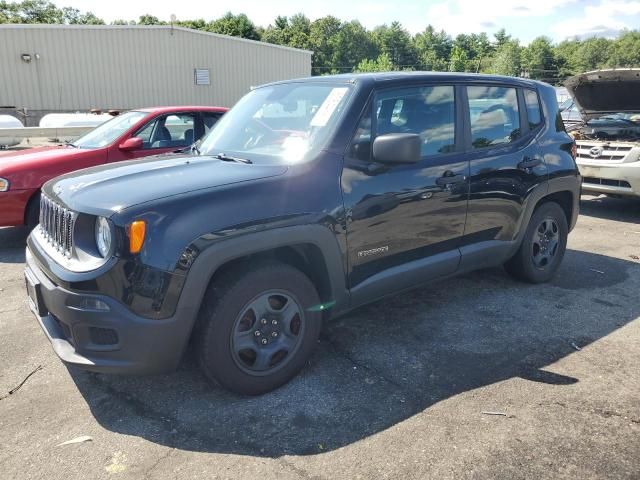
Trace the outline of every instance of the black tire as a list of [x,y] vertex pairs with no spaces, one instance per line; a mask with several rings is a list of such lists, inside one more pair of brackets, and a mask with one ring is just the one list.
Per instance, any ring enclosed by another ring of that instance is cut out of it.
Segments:
[[[303,368],[314,349],[320,334],[322,317],[319,309],[320,299],[313,284],[306,275],[289,265],[276,263],[266,263],[247,269],[231,271],[209,288],[204,301],[195,335],[198,360],[203,373],[213,382],[239,394],[256,395],[271,391],[286,383]],[[266,370],[258,370],[258,356],[261,352],[261,358],[270,357]],[[284,313],[289,307],[299,313],[286,322]],[[239,337],[238,343],[256,341],[247,349],[240,349],[235,342]],[[295,346],[286,345],[279,350],[279,342],[295,342]],[[266,304],[265,312],[255,313],[261,308],[254,306]],[[258,343],[265,340],[274,342],[265,346]],[[254,338],[257,329],[261,331],[261,337]],[[273,304],[281,309],[271,311]],[[251,356],[255,355],[254,364],[251,364]],[[270,325],[275,319],[277,327]],[[271,337],[275,331],[279,336]],[[262,320],[268,320],[263,326]]]
[[[537,208],[531,218],[520,247],[516,254],[509,260],[504,265],[507,272],[517,279],[531,283],[541,283],[549,281],[555,274],[563,258],[566,248],[568,229],[566,217],[562,208],[556,202],[547,202]],[[554,249],[554,242],[549,240],[550,235],[543,233],[548,231],[553,233],[557,228],[557,243]],[[546,254],[547,260],[543,261]]]
[[27,206],[25,214],[25,224],[29,230],[33,230],[39,223],[40,205],[40,193],[36,193],[30,200]]

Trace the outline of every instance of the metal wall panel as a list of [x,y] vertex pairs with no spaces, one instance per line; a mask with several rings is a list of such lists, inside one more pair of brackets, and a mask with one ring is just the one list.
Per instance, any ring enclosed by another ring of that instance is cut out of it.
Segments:
[[[169,26],[71,26],[49,25],[0,25],[0,105],[33,110],[84,111],[94,108],[123,110],[148,106],[169,105],[208,105],[231,106],[253,86],[273,81],[309,76],[311,72],[311,52]],[[195,85],[194,72],[196,68],[210,69],[210,85]],[[31,62],[24,62],[21,54],[31,55]]]

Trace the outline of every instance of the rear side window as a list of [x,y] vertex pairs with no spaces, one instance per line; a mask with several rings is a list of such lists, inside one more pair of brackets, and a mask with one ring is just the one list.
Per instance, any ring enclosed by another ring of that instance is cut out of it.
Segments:
[[516,88],[506,87],[476,86],[467,87],[470,115],[472,147],[476,149],[507,144],[520,138],[521,132]]
[[542,124],[542,117],[538,95],[534,90],[524,89],[524,95],[527,112],[528,121],[530,129],[534,129]]

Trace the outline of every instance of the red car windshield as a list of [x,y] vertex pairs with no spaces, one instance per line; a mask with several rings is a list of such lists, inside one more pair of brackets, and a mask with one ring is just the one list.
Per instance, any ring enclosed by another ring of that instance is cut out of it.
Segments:
[[136,111],[131,111],[120,115],[100,125],[90,132],[76,140],[72,145],[78,148],[89,149],[101,148],[109,145],[118,138],[132,126],[138,122],[148,114],[144,112]]

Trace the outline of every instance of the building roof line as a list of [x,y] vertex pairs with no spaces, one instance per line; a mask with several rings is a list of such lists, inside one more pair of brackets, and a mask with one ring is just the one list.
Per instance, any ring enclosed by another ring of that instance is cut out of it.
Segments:
[[226,35],[178,26],[164,25],[77,25],[55,24],[1,24],[0,30],[5,29],[67,29],[71,30],[76,29],[93,29],[97,30],[118,29],[149,29],[172,30],[181,31],[193,34],[207,35],[233,41],[246,42],[260,46],[304,53],[312,55],[314,51],[280,45],[238,37]]

